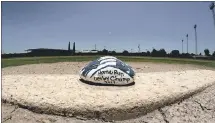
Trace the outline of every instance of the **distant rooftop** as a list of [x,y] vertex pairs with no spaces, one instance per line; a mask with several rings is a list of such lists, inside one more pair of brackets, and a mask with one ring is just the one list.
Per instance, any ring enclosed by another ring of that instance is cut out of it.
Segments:
[[38,48],[34,49],[28,49],[24,51],[32,51],[39,50],[44,51],[45,50],[49,50],[62,51],[62,50],[65,51],[65,49],[56,49],[44,48]]

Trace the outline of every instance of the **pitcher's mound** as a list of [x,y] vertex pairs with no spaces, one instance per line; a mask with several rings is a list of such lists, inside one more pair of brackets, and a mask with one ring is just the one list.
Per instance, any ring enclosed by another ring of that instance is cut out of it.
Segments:
[[147,73],[136,73],[135,85],[126,87],[102,86],[95,86],[86,84],[79,81],[79,76],[74,74],[26,74],[6,75],[2,76],[2,99],[10,102],[17,103],[25,107],[38,112],[69,116],[74,116],[90,118],[99,118],[109,120],[122,120],[135,117],[146,113],[166,104],[171,103],[177,100],[197,92],[211,85],[215,82],[215,71],[209,70],[188,70],[184,71],[155,72]]

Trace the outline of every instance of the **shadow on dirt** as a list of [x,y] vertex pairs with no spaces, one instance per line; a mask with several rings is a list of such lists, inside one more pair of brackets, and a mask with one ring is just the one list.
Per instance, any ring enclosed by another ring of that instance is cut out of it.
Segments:
[[96,86],[117,86],[122,87],[135,85],[135,82],[130,83],[125,85],[119,85],[109,84],[95,83],[90,81],[82,80],[84,79],[79,79],[80,81],[86,84]]

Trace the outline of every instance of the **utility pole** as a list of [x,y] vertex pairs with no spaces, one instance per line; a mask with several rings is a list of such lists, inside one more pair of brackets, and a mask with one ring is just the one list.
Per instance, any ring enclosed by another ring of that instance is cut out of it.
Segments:
[[186,35],[187,39],[187,55],[188,53],[188,34]]
[[196,55],[198,55],[197,48],[197,30],[196,32],[197,25],[195,23],[194,27],[195,33],[195,37],[196,45],[195,43],[196,48],[195,51]]
[[70,51],[70,43],[69,41],[68,48],[69,53]]
[[140,54],[140,43],[138,46],[138,51]]
[[96,49],[96,43],[95,45],[95,51]]
[[183,53],[183,39],[182,41],[182,55]]
[[211,2],[210,6],[209,7],[212,12],[213,17],[214,21],[214,28],[215,26],[215,13],[214,9],[215,5],[215,2]]
[[215,3],[213,2],[212,1],[209,7],[212,12],[213,17],[214,21],[214,28],[215,26],[215,10],[214,12]]

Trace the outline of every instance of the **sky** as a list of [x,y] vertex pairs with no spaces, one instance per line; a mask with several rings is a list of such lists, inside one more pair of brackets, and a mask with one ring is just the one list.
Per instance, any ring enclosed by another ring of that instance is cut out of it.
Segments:
[[188,34],[188,43],[189,53],[195,53],[195,32],[193,26],[197,23],[197,31],[198,53],[203,53],[204,49],[207,48],[211,51],[215,51],[215,30],[212,13],[209,8],[210,2],[74,2],[2,2],[2,51],[5,53],[20,53],[31,48],[46,48],[67,49],[69,40],[71,43],[76,42],[76,50],[90,50],[95,49],[95,43],[97,49],[101,50],[105,48],[109,50],[123,51],[125,49],[129,51],[138,51],[138,44],[140,44],[140,48],[142,52],[151,51],[152,48],[159,49],[163,48],[168,52],[174,49],[178,50],[182,53],[182,40],[184,40],[184,52],[187,52],[187,43],[186,34]]

